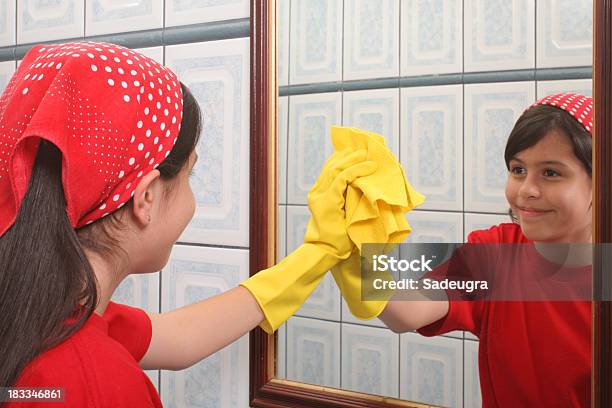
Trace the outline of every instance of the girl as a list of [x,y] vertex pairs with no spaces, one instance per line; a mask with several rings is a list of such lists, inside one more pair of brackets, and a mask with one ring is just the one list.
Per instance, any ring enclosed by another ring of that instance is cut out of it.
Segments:
[[[415,330],[426,336],[435,336],[455,330],[468,330],[479,338],[479,368],[483,407],[590,407],[591,351],[591,305],[589,301],[494,302],[453,300],[450,293],[447,300],[433,301],[400,301],[397,296],[386,304],[367,300],[358,304],[355,300],[355,281],[346,273],[341,275],[347,302],[352,298],[352,310],[361,312],[362,319],[367,311],[370,318],[382,311],[379,317],[393,332],[400,333]],[[510,206],[511,223],[503,223],[485,230],[472,231],[468,237],[468,243],[534,243],[537,249],[538,243],[591,243],[591,210],[592,198],[591,159],[592,99],[581,95],[568,93],[554,95],[541,99],[525,111],[517,121],[508,139],[505,151],[505,160],[508,172],[505,194]],[[352,283],[353,297],[346,288]]]
[[[194,214],[195,202],[188,177],[197,159],[195,150],[200,130],[200,112],[194,97],[169,69],[134,51],[112,44],[84,42],[33,47],[27,54],[0,99],[0,361],[0,387],[56,387],[55,398],[70,407],[161,407],[159,396],[142,369],[183,369],[214,353],[259,325],[270,333],[297,310],[332,265],[348,257],[354,247],[344,231],[336,231],[331,242],[315,228],[309,228],[303,245],[276,265],[244,281],[242,285],[217,296],[161,315],[110,302],[114,290],[128,274],[160,271],[167,262],[172,247]],[[343,221],[342,206],[330,208],[328,203],[341,203],[348,182],[376,171],[376,164],[365,160],[365,151],[334,153],[309,195],[309,206],[326,205],[327,215]],[[25,407],[29,393],[2,393],[0,399],[12,398],[7,406]],[[315,225],[324,223],[314,213],[311,220]]]

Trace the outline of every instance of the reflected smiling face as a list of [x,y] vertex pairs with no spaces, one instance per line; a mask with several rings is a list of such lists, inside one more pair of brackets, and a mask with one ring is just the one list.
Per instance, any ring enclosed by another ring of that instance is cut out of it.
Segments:
[[535,145],[520,152],[510,160],[508,177],[505,191],[506,197],[514,214],[518,217],[523,233],[528,239],[539,242],[591,242],[592,204],[592,180],[583,165],[575,155],[569,138],[561,131],[553,130],[548,133]]

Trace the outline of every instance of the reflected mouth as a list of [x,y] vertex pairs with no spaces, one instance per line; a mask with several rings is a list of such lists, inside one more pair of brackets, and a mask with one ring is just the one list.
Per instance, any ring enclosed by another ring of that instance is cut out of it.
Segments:
[[519,215],[526,218],[537,217],[545,215],[552,212],[552,210],[544,210],[532,208],[525,207],[518,207],[519,211]]

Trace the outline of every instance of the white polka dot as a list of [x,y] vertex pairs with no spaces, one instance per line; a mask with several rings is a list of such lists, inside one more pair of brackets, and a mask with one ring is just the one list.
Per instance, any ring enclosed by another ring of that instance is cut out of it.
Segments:
[[148,95],[148,96],[149,101],[152,101],[153,100],[153,96],[150,92]]
[[162,103],[158,102],[156,104],[157,109],[161,109],[161,104]]
[[90,53],[87,53],[87,55],[88,57],[93,59],[94,58],[94,54]]
[[24,79],[26,80],[30,77],[30,73],[29,73],[25,75]]
[[160,129],[163,131],[164,130],[166,126],[165,123],[161,123],[160,125]]
[[159,137],[156,136],[154,139],[154,144],[156,145],[158,142],[159,141]]
[[158,152],[162,152],[161,151],[163,147],[163,146],[161,143],[158,148]]
[[114,202],[118,201],[120,196],[118,195],[120,194],[117,194],[113,196],[113,201],[116,201]]
[[135,161],[135,160],[132,156],[129,160],[129,165],[133,165]]
[[123,170],[122,169],[119,173],[118,178],[122,178],[124,175],[125,174]]
[[122,69],[124,68],[118,68],[118,73],[122,75],[126,72]]
[[150,152],[146,152],[145,157],[145,159],[149,157],[150,156]]
[[108,59],[105,55],[101,54],[100,57],[102,60],[106,61]]
[[109,78],[108,81],[107,80],[109,86],[114,86],[114,80],[111,78]]
[[147,129],[146,134],[147,137],[150,137],[151,135],[151,130],[149,129]]
[[29,89],[27,87],[23,89],[22,94],[24,95],[28,93]]
[[106,207],[106,203],[102,204],[99,208],[99,210],[104,210]]
[[138,178],[142,176],[143,172],[141,169],[137,175]]
[[124,81],[122,81],[121,84],[123,88],[127,88],[128,86],[128,84]]
[[128,95],[124,95],[123,99],[124,99],[125,102],[129,102],[130,101],[130,97]]
[[118,63],[120,62],[120,59],[118,57],[114,57],[114,61]]
[[149,113],[149,108],[147,107],[145,107],[144,111],[145,115],[148,115]]
[[44,74],[41,74],[38,78],[39,81],[43,78]]
[[176,118],[174,115],[172,118],[172,123],[175,124],[176,122]]
[[165,154],[166,159],[170,153],[169,149]]
[[133,134],[131,137],[131,141],[129,142],[133,143],[135,139],[135,137]]
[[144,149],[144,145],[143,143],[139,143],[138,148],[139,151],[142,151]]
[[133,63],[134,62],[130,59],[128,59],[126,60],[127,64],[132,65]]
[[171,132],[170,132],[169,128],[166,132],[166,137],[169,137]]
[[112,72],[112,68],[108,66],[106,66],[105,69],[106,72],[110,73]]
[[152,157],[149,162],[149,165],[151,165],[154,161],[155,160],[154,157]]
[[96,65],[92,64],[91,66],[91,70],[94,72],[96,72],[98,69]]
[[140,85],[139,81],[134,81],[133,85],[134,83],[134,87],[135,85],[136,87],[140,86]]
[[135,76],[137,75],[137,71],[132,69],[131,72],[130,70],[131,75]]
[[157,116],[155,115],[152,116],[152,121],[155,123],[157,120]]
[[168,109],[164,109],[164,115],[167,116],[169,115],[169,113]]
[[138,128],[142,128],[143,124],[143,123],[142,121],[138,121],[137,126]]

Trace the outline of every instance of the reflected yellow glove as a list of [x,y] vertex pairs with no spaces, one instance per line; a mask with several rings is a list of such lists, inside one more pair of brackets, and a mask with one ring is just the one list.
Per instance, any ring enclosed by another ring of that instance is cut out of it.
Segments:
[[[285,321],[295,313],[320,282],[327,271],[338,262],[350,256],[353,246],[346,233],[344,205],[344,196],[349,185],[359,178],[373,173],[378,165],[371,161],[366,161],[366,150],[345,149],[335,153],[326,163],[318,179],[308,194],[309,206],[315,209],[307,228],[303,244],[277,264],[256,274],[239,284],[248,289],[255,298],[264,315],[264,320],[259,326],[270,335]],[[335,230],[338,222],[341,228]]]
[[[411,231],[404,214],[424,202],[425,197],[413,189],[407,179],[399,162],[385,144],[383,136],[352,128],[333,127],[331,132],[335,151],[358,150],[367,149],[367,159],[378,163],[377,171],[356,181],[348,186],[345,205],[347,233],[356,247],[351,257],[332,268],[332,274],[351,312],[355,317],[365,320],[376,317],[384,308],[393,291],[377,292],[378,300],[362,300],[362,285],[365,285],[364,297],[372,298],[371,273],[368,280],[362,281],[360,266],[360,255],[363,243],[397,244],[402,242]],[[395,245],[388,245],[385,252],[390,251]]]

